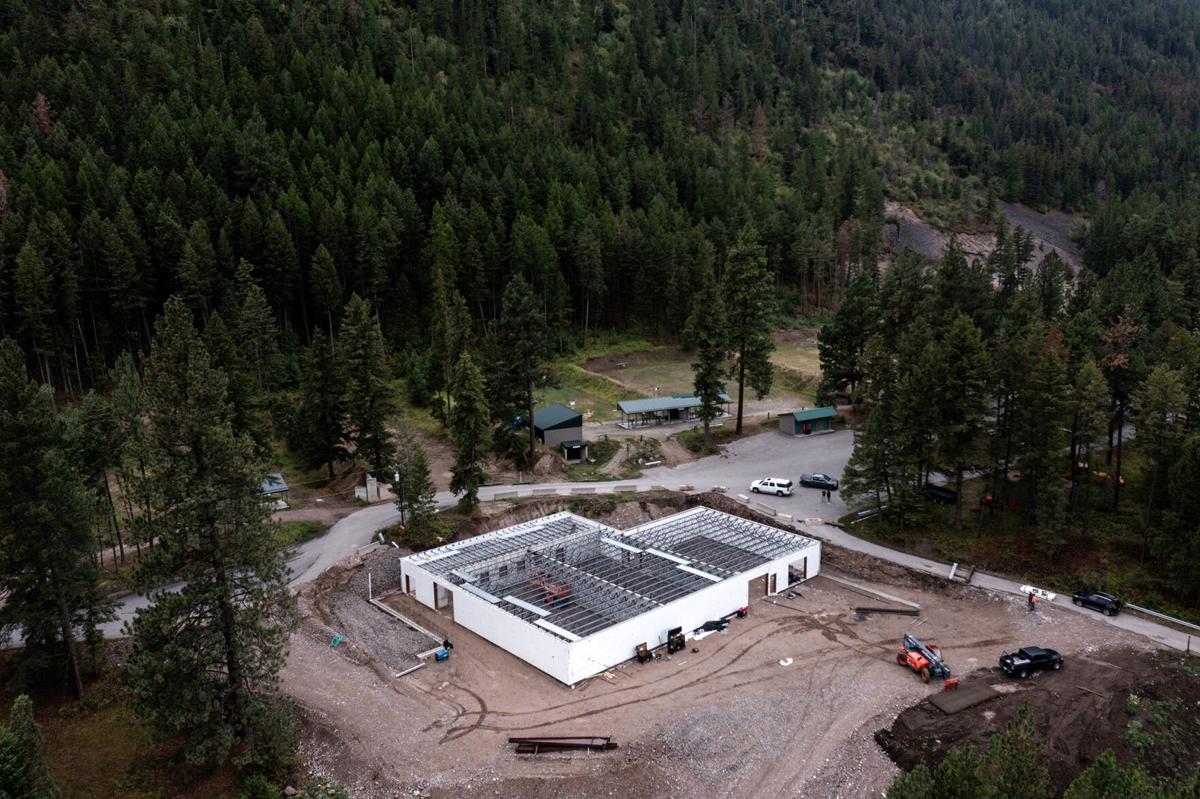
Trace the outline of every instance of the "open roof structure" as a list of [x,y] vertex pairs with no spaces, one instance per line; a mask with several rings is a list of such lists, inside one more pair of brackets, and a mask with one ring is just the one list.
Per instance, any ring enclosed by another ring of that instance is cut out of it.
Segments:
[[565,512],[556,514],[414,555],[405,559],[522,620],[569,641],[576,641],[792,553],[799,553],[814,543],[807,538],[705,507],[699,507],[623,531]]

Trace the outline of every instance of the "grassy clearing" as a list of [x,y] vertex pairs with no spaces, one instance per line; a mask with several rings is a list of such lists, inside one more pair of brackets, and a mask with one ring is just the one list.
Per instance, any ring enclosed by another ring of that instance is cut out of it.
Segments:
[[283,546],[290,546],[297,545],[316,537],[326,531],[327,527],[321,523],[310,521],[288,521],[279,523],[274,526],[276,541]]
[[535,393],[535,402],[538,407],[559,402],[569,406],[573,401],[576,410],[583,414],[587,421],[610,421],[618,416],[616,404],[619,400],[645,395],[603,375],[591,372],[573,361],[563,360],[553,364],[549,369],[554,383],[537,389]]
[[704,456],[718,453],[721,445],[777,428],[778,422],[776,416],[755,421],[745,420],[743,424],[743,432],[740,436],[735,432],[736,422],[732,419],[726,419],[721,426],[711,428],[710,445],[705,447],[703,430],[700,426],[672,435],[693,454]]
[[[229,767],[213,769],[191,768],[176,762],[170,744],[156,744],[148,730],[137,721],[128,705],[128,695],[120,683],[118,675],[110,672],[89,685],[88,698],[76,704],[61,695],[41,693],[34,696],[35,715],[41,727],[51,774],[69,799],[214,799],[219,796],[234,799],[238,794],[234,770]],[[6,695],[2,712],[7,715],[12,696]]]

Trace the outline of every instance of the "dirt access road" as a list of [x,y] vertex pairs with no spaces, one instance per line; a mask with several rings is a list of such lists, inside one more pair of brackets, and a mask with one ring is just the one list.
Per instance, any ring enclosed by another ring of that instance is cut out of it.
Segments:
[[[993,664],[1001,652],[1026,644],[1052,645],[1071,657],[1118,645],[1149,648],[1149,641],[1056,607],[1030,614],[1020,599],[948,583],[857,554],[826,547],[826,567],[921,605],[921,618],[874,616],[858,619],[851,608],[870,601],[821,576],[801,585],[795,595],[754,599],[748,617],[672,656],[645,665],[627,664],[570,690],[495,646],[454,625],[449,617],[397,595],[389,603],[455,645],[452,657],[398,679],[362,645],[351,658],[344,647],[331,651],[324,627],[310,625],[294,638],[283,686],[305,712],[309,731],[304,749],[308,766],[348,784],[356,797],[602,797],[718,796],[849,797],[880,796],[897,769],[874,742],[875,731],[888,727],[899,713],[936,689],[895,664],[895,648],[906,629],[942,646],[956,674]],[[616,751],[531,757],[513,755],[509,734],[612,735],[621,745]],[[364,602],[361,612],[384,615]]]

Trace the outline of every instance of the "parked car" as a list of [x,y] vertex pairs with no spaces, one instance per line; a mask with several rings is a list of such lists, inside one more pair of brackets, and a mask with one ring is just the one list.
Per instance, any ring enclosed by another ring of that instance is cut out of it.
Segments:
[[938,504],[953,505],[957,504],[958,496],[957,492],[951,489],[931,483],[926,483],[924,487],[925,494],[928,499]]
[[765,478],[752,482],[750,489],[754,493],[772,493],[778,496],[792,495],[794,488],[793,481],[781,478]]
[[1033,646],[1020,648],[1017,652],[1002,655],[999,660],[999,664],[1005,673],[1011,676],[1015,675],[1024,678],[1035,671],[1048,669],[1057,670],[1063,666],[1063,657],[1056,650]]
[[1116,616],[1120,611],[1122,604],[1118,598],[1105,592],[1088,590],[1080,590],[1073,595],[1073,601],[1075,605],[1094,609],[1103,613],[1108,616]]
[[802,474],[800,480],[801,486],[831,490],[836,491],[839,486],[839,481],[823,473],[812,473],[810,474]]

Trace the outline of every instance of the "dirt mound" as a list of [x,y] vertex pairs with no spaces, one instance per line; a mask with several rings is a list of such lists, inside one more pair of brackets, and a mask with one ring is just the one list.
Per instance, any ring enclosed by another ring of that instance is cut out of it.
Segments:
[[542,476],[561,475],[566,473],[566,465],[562,458],[556,454],[549,451],[543,451],[530,470],[536,476]]
[[953,715],[945,715],[927,699],[903,711],[889,728],[877,731],[875,739],[896,763],[907,770],[924,761],[931,768],[939,764],[951,748],[967,743],[982,749],[991,735],[1003,731],[1026,703],[1033,713],[1038,734],[1046,741],[1052,784],[1059,793],[1106,749],[1112,749],[1122,763],[1140,762],[1157,775],[1168,776],[1200,765],[1200,727],[1194,720],[1200,701],[1200,672],[1193,658],[1190,663],[1173,654],[1120,649],[1093,656],[1068,657],[1062,672],[1043,672],[1023,682],[1006,677],[998,667],[977,670],[964,678],[959,689],[978,684],[997,686],[1001,696]]

